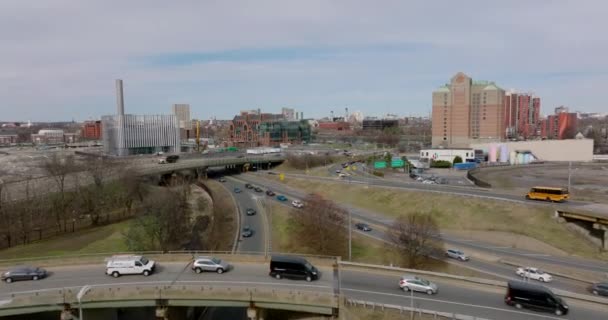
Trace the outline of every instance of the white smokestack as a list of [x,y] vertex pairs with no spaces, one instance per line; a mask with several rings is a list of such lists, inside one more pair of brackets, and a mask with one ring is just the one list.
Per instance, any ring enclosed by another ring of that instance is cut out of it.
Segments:
[[123,83],[121,79],[117,79],[116,82],[116,88],[117,108],[117,114],[120,115],[124,115],[124,106],[123,87]]

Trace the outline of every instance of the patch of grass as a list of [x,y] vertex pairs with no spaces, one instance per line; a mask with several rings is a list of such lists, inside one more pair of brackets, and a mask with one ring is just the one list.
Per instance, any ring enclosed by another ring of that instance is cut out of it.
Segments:
[[[399,267],[405,267],[400,264],[402,260],[397,252],[384,243],[353,232],[352,249],[352,261],[356,262]],[[292,242],[290,236],[294,231],[296,227],[290,223],[289,213],[290,209],[278,204],[271,204],[272,216],[271,222],[272,224],[272,248],[274,252],[297,253],[309,253],[309,249],[300,243],[296,243]],[[434,271],[464,276],[477,277],[489,277],[484,274],[455,265],[435,260],[430,260],[425,263],[424,269]],[[348,261],[348,256],[342,258]]]
[[605,254],[600,254],[598,249],[592,244],[567,229],[552,217],[553,213],[550,208],[533,206],[486,199],[393,189],[379,188],[369,188],[359,185],[307,180],[291,177],[282,182],[296,188],[311,192],[321,193],[325,197],[341,203],[346,203],[393,217],[417,211],[431,211],[435,215],[441,229],[499,231],[508,232],[527,236],[549,244],[570,254],[598,258],[607,258]]
[[34,243],[14,247],[0,251],[0,259],[24,258],[31,257],[56,256],[63,255],[93,253],[114,252],[123,252],[128,250],[122,234],[128,228],[129,220],[104,226],[77,231],[73,233],[65,234],[46,240]]

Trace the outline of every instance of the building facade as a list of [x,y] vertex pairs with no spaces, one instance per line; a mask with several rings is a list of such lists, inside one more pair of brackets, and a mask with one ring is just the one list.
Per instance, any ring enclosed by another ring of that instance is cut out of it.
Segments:
[[173,104],[172,107],[172,111],[173,115],[175,115],[179,124],[179,128],[182,129],[190,130],[192,128],[192,124],[190,112],[190,105],[188,104]]
[[578,118],[576,113],[570,113],[568,109],[562,106],[555,109],[556,113],[552,115],[546,116],[548,117],[541,122],[541,137],[547,139],[556,139],[560,140],[567,139],[573,139],[578,131]]
[[467,147],[471,142],[496,141],[501,141],[504,137],[506,130],[504,118],[504,105],[505,91],[492,82],[484,81],[474,81],[464,73],[459,72],[452,78],[450,83],[443,86],[433,92],[432,97],[432,145],[444,147]]
[[362,122],[362,129],[367,131],[376,130],[382,131],[382,130],[390,128],[398,128],[399,126],[399,120],[395,119],[364,119]]
[[285,120],[292,121],[297,120],[298,118],[298,114],[295,109],[291,108],[282,108],[281,111],[281,113],[285,119]]
[[540,110],[541,104],[540,98],[528,93],[519,93],[512,91],[506,93],[504,101],[505,105],[504,110],[505,114],[504,117],[506,130],[504,138],[509,139],[516,139],[525,140],[537,137],[540,135]]
[[136,154],[149,154],[161,151],[164,152],[180,152],[180,147],[179,126],[175,115],[110,115],[102,117],[103,137],[104,152],[111,155],[124,156]]
[[101,134],[102,128],[100,119],[96,121],[87,121],[83,124],[82,129],[82,136],[84,139],[93,140],[100,140],[102,135]]
[[18,141],[18,135],[16,134],[0,134],[0,145],[5,145],[16,144]]
[[31,134],[32,143],[37,144],[61,144],[65,143],[64,131],[59,129],[42,129],[36,134]]
[[283,114],[255,113],[250,113],[242,112],[241,115],[235,116],[230,125],[230,143],[234,146],[243,148],[263,146],[275,146],[284,143],[298,144],[310,141],[311,132],[309,123],[305,120],[293,121],[286,120]]

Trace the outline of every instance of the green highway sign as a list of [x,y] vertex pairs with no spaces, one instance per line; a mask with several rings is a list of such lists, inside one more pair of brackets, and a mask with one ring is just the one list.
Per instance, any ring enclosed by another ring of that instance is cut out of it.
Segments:
[[403,160],[399,159],[393,159],[391,162],[391,167],[396,168],[400,167],[404,167],[405,164]]
[[377,169],[385,168],[387,167],[387,163],[383,161],[379,161],[374,163],[374,168]]

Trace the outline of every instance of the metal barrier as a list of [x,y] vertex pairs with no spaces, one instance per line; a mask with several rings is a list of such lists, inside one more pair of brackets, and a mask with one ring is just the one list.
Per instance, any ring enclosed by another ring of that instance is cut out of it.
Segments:
[[386,309],[392,309],[397,311],[401,314],[407,312],[420,315],[424,314],[435,317],[432,319],[444,318],[448,319],[467,320],[488,320],[490,319],[472,316],[453,313],[447,312],[442,312],[431,310],[416,308],[407,307],[403,306],[387,304],[381,304],[367,301],[347,299],[346,302],[349,306],[354,306],[356,307],[361,306],[364,308],[370,308],[374,310],[377,308],[383,311]]

